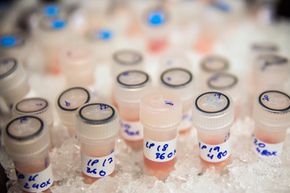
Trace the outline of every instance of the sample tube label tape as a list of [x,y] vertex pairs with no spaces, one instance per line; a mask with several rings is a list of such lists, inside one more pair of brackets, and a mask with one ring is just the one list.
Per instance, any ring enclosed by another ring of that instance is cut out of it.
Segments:
[[187,129],[190,129],[192,126],[192,111],[191,109],[189,110],[184,113],[183,114],[181,122],[179,126],[178,127],[179,131],[183,131]]
[[255,137],[253,138],[254,150],[259,157],[272,157],[279,156],[282,152],[283,147],[283,143],[279,143],[273,144],[266,143],[260,140]]
[[49,165],[46,169],[42,171],[37,173],[27,174],[16,171],[17,176],[19,184],[21,189],[27,192],[42,192],[48,189],[53,183],[53,177],[51,165]]
[[199,144],[200,156],[203,160],[214,163],[223,161],[227,159],[230,155],[230,150],[231,145],[230,144],[230,140],[226,140],[225,142],[220,144],[214,145],[204,143],[201,141],[199,141]]
[[82,170],[85,175],[96,178],[107,176],[113,173],[115,168],[115,161],[114,152],[113,152],[107,156],[99,157],[91,157],[84,154],[81,155],[82,163]]
[[149,139],[144,140],[144,154],[147,159],[157,162],[164,162],[172,160],[176,155],[176,138],[172,139],[174,140],[166,141],[158,142],[160,141],[147,140]]
[[139,140],[143,139],[143,125],[139,122],[133,122],[121,120],[120,122],[122,130],[121,128],[121,131],[122,135],[125,139],[132,140]]

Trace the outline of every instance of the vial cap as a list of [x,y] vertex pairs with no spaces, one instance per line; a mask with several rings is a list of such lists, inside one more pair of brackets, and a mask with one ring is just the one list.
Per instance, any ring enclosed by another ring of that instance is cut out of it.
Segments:
[[36,154],[48,148],[50,144],[49,134],[47,128],[46,128],[42,119],[38,117],[30,115],[23,115],[25,116],[20,116],[13,119],[8,123],[5,130],[4,139],[4,143],[7,151],[13,158],[28,157],[32,155]]
[[136,70],[129,70],[121,73],[116,77],[117,84],[115,87],[115,93],[117,101],[121,102],[132,103],[139,103],[143,95],[148,92],[150,87],[151,87],[151,82],[148,74],[142,71]]
[[54,17],[58,15],[60,10],[59,11],[59,7],[58,6],[54,4],[49,4],[51,5],[47,5],[43,7],[43,14],[48,17]]
[[288,67],[289,68],[288,58],[278,55],[274,54],[265,54],[263,55],[259,55],[257,59],[258,67],[260,70],[261,71],[271,71],[282,70]]
[[16,47],[20,46],[24,44],[24,38],[21,37],[21,36],[10,34],[6,34],[8,35],[3,35],[0,37],[0,41],[1,47],[5,48],[9,48]]
[[220,72],[225,71],[229,69],[229,64],[228,60],[223,57],[219,56],[207,56],[201,63],[201,67],[203,71],[212,73],[215,72]]
[[273,126],[274,127],[280,127],[284,129],[288,128],[290,125],[290,96],[283,92],[275,90],[268,90],[260,94],[254,106],[254,113],[253,113],[255,121],[263,124],[269,127]]
[[111,106],[107,104],[103,103],[88,103],[79,108],[79,109],[77,113],[76,125],[77,135],[80,140],[98,140],[112,137],[117,135],[119,129],[118,120],[118,115],[115,109]]
[[150,127],[151,129],[162,130],[170,129],[177,126],[180,123],[182,115],[182,105],[180,99],[175,95],[170,94],[166,93],[157,92],[155,93],[151,93],[147,94],[141,99],[140,112],[140,120],[144,127]]
[[82,87],[72,87],[63,91],[58,98],[58,106],[61,110],[66,111],[75,111],[82,105],[89,102],[90,100],[90,94],[88,90]]
[[42,98],[27,98],[18,102],[14,105],[13,112],[16,115],[36,115],[43,119],[48,125],[51,125],[53,121],[52,114],[51,110],[49,106],[49,102],[46,99]]
[[234,112],[231,98],[226,95],[223,93],[216,91],[212,91],[210,92],[206,92],[200,95],[196,98],[195,103],[193,109],[193,122],[197,129],[208,130],[212,130],[229,129],[232,124],[233,124],[234,118]]
[[238,78],[234,75],[229,73],[225,73],[221,72],[223,73],[217,73],[213,75],[208,79],[207,84],[210,89],[217,90],[226,90],[231,89],[236,86],[238,82]]
[[16,70],[17,66],[17,61],[13,58],[0,58],[0,79],[4,79],[5,78],[11,74]]
[[136,65],[141,64],[141,63],[143,59],[142,54],[138,52],[133,50],[122,50],[115,52],[113,55],[113,59],[117,64],[124,65]]

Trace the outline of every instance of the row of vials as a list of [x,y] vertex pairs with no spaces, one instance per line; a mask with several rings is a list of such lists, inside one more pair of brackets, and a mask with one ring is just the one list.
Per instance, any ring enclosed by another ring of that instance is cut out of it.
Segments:
[[[222,168],[231,162],[231,147],[230,138],[235,116],[234,104],[230,96],[222,92],[216,91],[209,91],[201,94],[194,99],[189,97],[185,102],[182,98],[168,90],[152,92],[148,86],[150,79],[146,73],[139,71],[125,71],[118,76],[118,81],[121,86],[117,96],[118,110],[110,104],[99,102],[92,102],[92,96],[87,88],[79,87],[72,87],[62,92],[57,99],[56,104],[60,120],[69,129],[72,136],[76,136],[80,143],[81,167],[85,183],[91,183],[100,178],[115,174],[115,143],[121,127],[120,136],[134,149],[143,149],[144,161],[144,173],[164,180],[174,168],[177,157],[177,143],[178,133],[190,129],[193,125],[197,132],[200,158],[205,167],[212,166]],[[53,183],[53,176],[49,156],[49,151],[51,147],[50,130],[53,125],[53,121],[51,113],[51,108],[47,100],[40,98],[28,98],[20,101],[14,105],[13,110],[14,117],[7,125],[3,133],[5,149],[14,162],[20,187],[26,192],[48,192]],[[255,123],[255,127],[253,135],[253,148],[259,157],[270,157],[279,156],[282,152],[287,129],[290,125],[290,97],[285,93],[275,90],[269,90],[261,93],[254,103],[253,112]],[[179,86],[184,78],[175,82],[170,86]],[[185,124],[183,116],[192,116],[192,121],[189,118]],[[186,107],[186,113],[182,110]],[[170,77],[175,80],[174,76]]]

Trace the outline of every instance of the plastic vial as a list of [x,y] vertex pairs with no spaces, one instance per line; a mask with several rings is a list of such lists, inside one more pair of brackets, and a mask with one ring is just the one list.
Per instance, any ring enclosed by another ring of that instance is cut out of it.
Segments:
[[289,79],[290,73],[290,64],[288,58],[275,54],[265,54],[257,57],[255,63],[254,70],[255,84],[254,95],[263,91],[271,89],[285,90],[290,91],[288,87],[287,89],[287,84]]
[[159,180],[164,180],[174,168],[176,160],[176,143],[178,131],[178,125],[180,124],[182,116],[182,104],[180,100],[177,96],[172,95],[163,93],[151,93],[146,95],[141,99],[140,112],[140,120],[144,128],[144,141],[143,145],[144,157],[144,172],[149,175],[156,176]]
[[26,95],[27,95],[30,89],[28,82],[26,73],[22,65],[18,63],[18,61],[14,58],[6,57],[2,57],[4,58],[0,58],[0,96],[4,98],[5,102],[10,106],[14,104],[17,100],[18,101]]
[[231,151],[230,136],[230,128],[232,127],[234,120],[234,113],[232,101],[230,97],[220,92],[216,91],[209,92],[205,92],[197,97],[194,103],[193,112],[193,121],[194,125],[197,130],[198,139],[199,143],[199,154],[203,165],[206,167],[212,166],[221,167],[225,166],[230,160]]
[[211,55],[203,59],[200,64],[201,71],[200,75],[200,79],[201,83],[199,84],[201,87],[200,89],[204,90],[206,87],[206,82],[211,75],[215,73],[228,71],[230,67],[230,65],[227,59],[223,57],[215,55]]
[[59,57],[60,59],[59,53],[64,47],[68,41],[70,34],[67,27],[67,20],[62,18],[44,18],[40,21],[39,25],[39,29],[36,30],[36,39],[39,43],[41,47],[43,55],[44,62],[48,72],[52,73],[53,74],[57,74],[60,72]]
[[179,132],[181,133],[185,133],[189,132],[192,127],[192,110],[191,106],[193,98],[194,92],[193,77],[192,73],[188,70],[181,68],[172,68],[163,72],[160,77],[161,87],[161,89],[165,91],[166,92],[174,94],[180,97],[181,101],[182,101],[183,111],[182,119],[180,124],[178,127]]
[[12,119],[8,124],[3,134],[4,138],[4,144],[7,152],[13,160],[15,167],[16,173],[20,187],[24,192],[50,192],[50,188],[53,183],[53,179],[52,170],[50,162],[49,155],[50,139],[48,130],[42,119],[38,117],[30,115],[25,115]]
[[88,46],[76,45],[75,46],[71,46],[66,48],[64,48],[63,52],[61,52],[60,60],[60,64],[61,70],[64,75],[65,76],[67,85],[72,86],[88,86],[93,84],[94,82],[95,63],[96,63],[94,59],[94,55],[90,48]]
[[[129,70],[142,70],[144,67],[144,61],[142,54],[135,50],[123,49],[124,50],[119,50],[114,53],[113,56],[113,61],[111,69],[112,69],[112,73],[114,80],[115,80],[118,75],[122,72]],[[115,99],[115,94],[113,89],[112,94],[112,102],[115,107],[117,107],[117,103]]]
[[255,121],[255,125],[253,143],[254,151],[261,157],[273,157],[278,156],[282,153],[283,145],[286,136],[286,132],[290,125],[290,96],[283,92],[275,90],[268,90],[261,93],[254,103],[253,116]]
[[34,97],[36,98],[27,98],[23,99],[15,104],[13,107],[13,113],[15,116],[28,115],[32,115],[40,117],[44,122],[46,124],[51,136],[52,136],[53,122],[53,117],[51,108],[49,103],[46,99],[42,98],[38,98]]
[[101,103],[91,103],[83,105],[78,111],[77,114],[76,125],[77,125],[76,129],[77,137],[81,144],[81,155],[82,171],[84,178],[84,182],[90,184],[96,180],[103,177],[114,174],[115,166],[115,159],[114,155],[115,143],[117,135],[119,131],[119,122],[118,115],[115,109],[111,106],[107,104]]
[[167,11],[161,7],[157,7],[147,11],[145,14],[145,19],[144,30],[148,39],[148,49],[150,53],[159,53],[163,51],[168,47],[169,43],[168,35],[169,21],[169,15]]
[[140,106],[140,102],[142,97],[149,92],[152,86],[151,81],[148,74],[142,71],[134,70],[130,70],[121,73],[117,76],[114,91],[116,95],[116,99],[120,116],[121,130],[121,135],[124,139],[127,144],[134,149],[141,149],[143,145],[143,126],[140,122],[139,115]]
[[65,90],[58,96],[57,103],[57,108],[58,114],[63,125],[67,127],[70,136],[75,136],[75,112],[76,114],[78,108],[84,104],[88,103],[91,99],[91,95],[89,91],[85,88],[81,87],[72,87]]
[[225,92],[232,98],[235,109],[235,116],[236,118],[240,116],[242,112],[243,108],[246,104],[245,96],[244,96],[240,93],[241,91],[241,87],[240,89],[238,77],[233,74],[225,72],[220,72],[222,73],[216,73],[209,77],[207,81],[207,88],[210,90],[214,90],[218,91]]

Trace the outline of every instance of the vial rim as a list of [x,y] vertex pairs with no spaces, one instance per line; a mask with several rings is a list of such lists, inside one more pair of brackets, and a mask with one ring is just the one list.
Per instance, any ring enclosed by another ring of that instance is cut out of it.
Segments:
[[[15,108],[18,112],[25,113],[36,113],[44,111],[46,108],[47,110],[48,105],[48,101],[46,99],[39,97],[35,97],[31,98],[26,98],[18,102],[17,103],[15,107]],[[45,102],[45,106],[39,109],[40,110],[32,111],[24,111],[19,109],[18,105],[21,105],[19,104],[27,101],[36,100],[34,99],[38,100],[42,100],[41,101]]]
[[68,109],[62,106],[60,102],[60,100],[64,94],[73,90],[80,90],[85,91],[86,95],[87,93],[87,98],[85,102],[84,103],[84,104],[89,102],[91,97],[90,98],[90,94],[88,90],[82,87],[73,87],[69,88],[65,90],[60,94],[58,98],[57,103],[60,108],[65,111],[76,111],[79,107],[74,108],[70,109]]
[[17,60],[16,59],[12,57],[7,57],[9,58],[3,58],[5,59],[1,58],[2,61],[2,59],[5,60],[11,60],[13,62],[13,66],[6,72],[2,74],[0,74],[0,79],[3,79],[11,74],[16,71],[18,64]]
[[[226,58],[219,56],[209,56],[205,58],[201,61],[201,66],[202,70],[204,70],[206,72],[221,72],[225,70],[228,70],[229,68],[229,62]],[[213,60],[211,59],[222,61],[224,65],[223,66],[222,68],[217,70],[213,70],[207,67],[206,62],[207,64],[208,60]]]
[[281,112],[288,111],[290,109],[290,105],[287,107],[283,109],[277,109],[271,108],[265,105],[262,101],[262,99],[261,99],[264,94],[271,93],[278,93],[283,95],[287,97],[288,97],[289,101],[290,100],[290,96],[285,93],[281,91],[275,90],[268,90],[263,92],[259,95],[258,100],[259,104],[264,108],[267,110],[268,110],[275,113],[276,112]]
[[278,46],[275,44],[271,42],[256,42],[251,45],[252,50],[257,51],[275,51],[275,52],[279,50]]
[[[95,125],[99,125],[107,123],[114,119],[116,113],[114,108],[110,105],[105,103],[88,103],[90,104],[86,104],[81,107],[78,111],[78,113],[80,117],[82,120],[83,121],[88,124]],[[98,120],[90,119],[89,119],[84,116],[83,116],[82,112],[86,107],[90,106],[94,106],[96,105],[105,105],[111,109],[112,110],[112,114],[109,116],[103,119]]]
[[[29,140],[37,136],[42,132],[44,128],[44,124],[43,120],[36,116],[30,115],[22,115],[24,116],[20,116],[13,119],[8,123],[5,130],[8,136],[13,139],[16,140],[20,141],[24,141]],[[9,128],[11,124],[15,121],[19,119],[24,118],[24,117],[27,118],[32,118],[38,120],[40,122],[40,126],[37,131],[29,135],[22,137],[18,137],[10,133]]]
[[[221,92],[215,91],[208,91],[210,92],[206,92],[198,96],[195,101],[195,107],[200,111],[204,113],[207,113],[214,114],[222,112],[229,108],[230,104],[230,100],[229,97]],[[226,98],[227,102],[226,106],[223,108],[219,110],[215,111],[207,111],[200,108],[197,103],[198,103],[198,100],[205,95],[209,94],[213,94],[216,93],[220,94]]]
[[[148,81],[149,83],[149,76],[146,72],[139,70],[126,70],[128,71],[124,71],[119,74],[116,79],[119,85],[120,84],[122,86],[129,88],[139,88],[146,84]],[[127,84],[121,81],[120,79],[124,72],[125,73],[129,73],[131,72],[135,72],[145,75],[145,80],[143,82],[136,84]]]
[[[238,79],[237,76],[234,75],[229,73],[221,72],[219,73],[217,73],[211,76],[207,81],[207,86],[212,89],[217,90],[224,90],[229,89],[236,85],[238,83]],[[226,86],[222,87],[223,86],[215,86],[211,84],[211,83],[215,76],[219,76],[221,75],[227,77],[233,78],[234,81],[230,84]]]
[[[187,85],[188,85],[191,81],[192,83],[193,77],[192,73],[188,70],[183,68],[171,68],[167,70],[166,70],[161,74],[160,79],[163,84],[167,86],[172,88],[176,88],[183,87]],[[170,84],[164,80],[164,76],[167,75],[165,74],[172,71],[182,71],[188,74],[189,75],[189,79],[185,82],[181,84]]]
[[[142,62],[143,58],[142,54],[140,52],[133,50],[127,49],[123,49],[125,50],[120,50],[114,53],[113,56],[113,60],[117,62],[118,64],[125,65],[136,65]],[[133,61],[125,61],[120,59],[119,56],[120,55],[125,53],[126,54],[130,53],[128,54],[132,54],[138,57],[137,58],[137,59]]]

